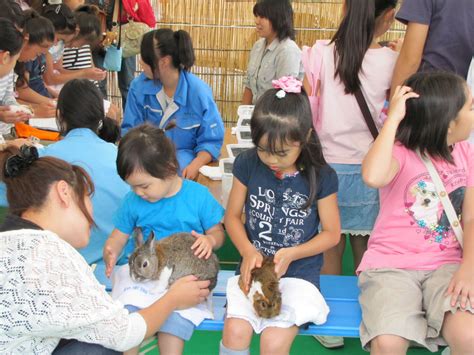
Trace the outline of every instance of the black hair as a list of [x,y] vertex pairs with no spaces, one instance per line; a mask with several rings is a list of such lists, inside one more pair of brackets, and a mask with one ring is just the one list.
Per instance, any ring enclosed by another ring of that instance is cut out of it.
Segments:
[[59,4],[57,5],[46,5],[43,7],[41,12],[42,16],[50,20],[52,23],[56,32],[63,34],[73,34],[76,29],[76,21],[73,13],[70,8],[63,4]]
[[174,176],[178,174],[179,166],[176,156],[175,147],[173,143],[166,135],[164,130],[150,124],[144,124],[131,129],[121,140],[118,147],[117,164],[117,170],[119,175],[124,181],[132,174],[137,171],[143,171],[156,178],[161,179],[165,179]]
[[34,10],[29,10],[24,11],[25,21],[24,32],[29,35],[28,44],[41,44],[45,41],[54,42],[55,36],[54,26],[50,20],[46,18],[41,16]]
[[[30,9],[24,11],[25,22],[24,29],[24,33],[28,34],[28,45],[40,45],[46,41],[53,43],[55,38],[55,34],[54,27],[50,20],[46,18],[41,16],[34,10]],[[18,76],[16,87],[21,87],[27,84],[27,81],[25,75],[26,70],[24,63],[18,61],[15,67],[15,72]]]
[[116,121],[105,116],[104,112],[103,97],[99,89],[89,79],[73,79],[65,84],[59,95],[57,105],[57,121],[61,134],[64,136],[70,131],[77,128],[87,128],[97,133],[99,137],[108,142],[116,143],[120,136],[120,129]]
[[177,69],[181,70],[182,69],[188,71],[193,65],[195,61],[195,57],[191,38],[187,32],[183,30],[174,31],[168,28],[150,31],[144,35],[141,44],[141,51],[140,51],[143,62],[150,67],[154,76],[158,68],[157,63],[159,58],[169,55],[172,59],[173,66]]
[[84,39],[88,44],[95,45],[98,40],[100,40],[102,35],[100,19],[99,18],[99,8],[94,5],[83,5],[78,7],[74,12],[76,23],[79,28],[79,32],[77,36],[78,39]]
[[293,22],[293,10],[289,0],[260,0],[253,6],[253,16],[265,18],[269,20],[277,36],[280,41],[289,38],[293,40],[295,39],[295,32]]
[[265,135],[267,142],[266,151],[271,154],[279,154],[281,144],[291,142],[298,142],[301,146],[301,153],[296,162],[296,166],[307,179],[309,183],[310,191],[309,197],[307,202],[303,208],[307,208],[313,204],[316,198],[318,187],[319,173],[322,167],[327,164],[323,155],[321,144],[317,135],[313,128],[310,104],[306,94],[303,89],[301,94],[287,93],[285,97],[281,99],[275,95],[280,89],[269,89],[257,101],[250,122],[252,142],[258,147],[261,140]]
[[20,5],[16,1],[12,0],[0,0],[0,9],[2,9],[0,12],[0,18],[4,18],[8,19],[21,31],[24,27],[25,23],[25,18],[23,12]]
[[23,36],[18,30],[15,26],[13,22],[5,18],[0,18],[0,50],[11,52],[10,53],[11,56],[17,55],[20,51],[22,47],[23,43]]
[[331,42],[335,44],[334,58],[336,68],[335,79],[338,75],[345,88],[346,94],[354,94],[360,87],[360,82],[359,75],[362,65],[363,59],[373,40],[375,34],[376,20],[388,10],[395,8],[397,4],[397,0],[345,0],[345,13],[341,23]]
[[401,122],[398,128],[396,138],[407,148],[411,150],[419,149],[422,154],[442,159],[453,164],[450,148],[447,143],[448,130],[451,121],[455,120],[459,112],[466,102],[467,86],[463,78],[453,73],[447,72],[421,72],[413,75],[403,84],[410,87],[421,96],[407,101],[405,118]]

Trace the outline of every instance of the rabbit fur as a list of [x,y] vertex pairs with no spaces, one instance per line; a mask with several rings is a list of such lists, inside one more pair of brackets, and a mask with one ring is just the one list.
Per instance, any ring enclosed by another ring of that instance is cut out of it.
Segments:
[[255,312],[259,317],[266,318],[272,318],[280,314],[282,300],[279,288],[279,280],[276,274],[273,258],[269,257],[265,257],[260,268],[254,268],[251,273],[251,277],[250,288],[247,294],[244,290],[244,285],[241,275],[239,279],[239,286],[253,305]]
[[143,237],[140,230],[136,235],[137,247],[129,259],[130,276],[134,281],[155,280],[160,280],[159,285],[166,289],[178,279],[188,275],[195,275],[200,280],[211,280],[209,288],[211,290],[216,286],[219,267],[219,260],[214,252],[209,259],[201,259],[197,257],[191,247],[197,239],[190,233],[177,233],[157,241],[156,241],[152,232],[145,243],[143,243]]

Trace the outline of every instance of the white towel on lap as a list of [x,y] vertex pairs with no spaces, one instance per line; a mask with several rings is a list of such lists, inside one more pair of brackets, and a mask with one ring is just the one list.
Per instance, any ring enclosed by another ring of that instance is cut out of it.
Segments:
[[276,327],[287,328],[295,325],[299,326],[309,322],[319,325],[325,323],[329,312],[329,308],[320,292],[314,285],[307,281],[295,278],[282,278],[280,281],[280,290],[282,294],[282,302],[281,313],[276,317],[269,319],[265,319],[257,316],[255,312],[252,304],[239,287],[238,282],[239,276],[234,276],[228,280],[227,287],[227,317],[247,320],[251,325],[257,334],[261,333],[266,327]]
[[[131,279],[129,271],[129,264],[115,268],[112,277],[112,290],[111,294],[112,298],[119,301],[125,305],[132,305],[141,308],[146,308],[159,299],[166,293],[166,289],[159,285],[159,281],[136,282]],[[212,297],[208,297],[206,301],[194,307],[177,311],[183,318],[187,319],[197,326],[205,319],[214,319],[212,304]]]

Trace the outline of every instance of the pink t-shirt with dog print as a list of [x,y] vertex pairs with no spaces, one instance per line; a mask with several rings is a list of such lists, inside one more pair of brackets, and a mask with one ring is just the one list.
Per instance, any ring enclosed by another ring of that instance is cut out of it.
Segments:
[[[434,270],[443,264],[454,263],[461,263],[462,251],[448,220],[431,178],[424,165],[416,153],[397,143],[393,149],[393,157],[398,161],[400,168],[398,173],[388,185],[380,189],[380,211],[368,244],[368,248],[358,269],[358,273],[368,269],[393,268],[416,270]],[[466,187],[474,187],[474,147],[467,142],[462,142],[455,145],[452,154],[455,165],[439,160],[433,160],[435,166],[449,195],[457,214],[461,216]]]

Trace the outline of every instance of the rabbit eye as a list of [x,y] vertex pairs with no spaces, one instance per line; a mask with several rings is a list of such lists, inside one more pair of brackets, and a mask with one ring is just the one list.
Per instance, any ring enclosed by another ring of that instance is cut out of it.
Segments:
[[148,265],[148,261],[144,261],[142,265],[143,268],[146,268]]
[[263,300],[261,303],[261,307],[264,308],[268,307],[267,306],[267,305]]

